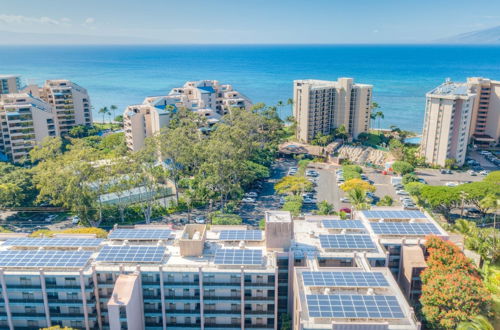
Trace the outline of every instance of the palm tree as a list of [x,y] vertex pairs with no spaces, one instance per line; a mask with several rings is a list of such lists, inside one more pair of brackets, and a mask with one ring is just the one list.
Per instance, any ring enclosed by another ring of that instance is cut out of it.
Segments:
[[294,102],[293,98],[288,98],[287,103],[287,105],[290,105],[290,113],[293,117],[293,106]]
[[377,117],[376,112],[375,114],[374,110],[380,108],[379,104],[375,102],[372,102],[371,106],[370,107],[370,118],[371,120],[375,120]]
[[99,109],[98,113],[103,115],[103,119],[102,122],[104,125],[105,121],[105,117],[108,113],[109,115],[109,111],[107,107],[102,107],[104,108]]
[[277,106],[276,106],[278,110],[278,114],[281,119],[281,108],[285,106],[284,102],[280,100],[280,101],[277,102]]
[[459,323],[456,329],[459,330],[494,330],[493,326],[488,320],[485,316],[479,315],[475,315],[471,320]]
[[379,134],[381,133],[380,128],[381,130],[380,123],[380,119],[384,119],[385,117],[383,112],[381,111],[377,111],[376,114],[375,114],[378,119],[378,126]]
[[347,136],[347,130],[345,126],[346,125],[342,125],[335,129],[335,136],[340,136],[342,139],[344,143]]
[[[110,116],[112,113],[112,118],[114,122],[115,116],[115,111],[118,109],[116,105],[111,105],[110,108],[111,111]],[[111,120],[110,121],[111,123]]]

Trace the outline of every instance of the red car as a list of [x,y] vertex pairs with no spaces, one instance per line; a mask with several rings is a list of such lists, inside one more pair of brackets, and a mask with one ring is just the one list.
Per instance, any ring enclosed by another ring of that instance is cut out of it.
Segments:
[[351,213],[351,209],[347,208],[342,208],[341,207],[340,212],[348,213]]

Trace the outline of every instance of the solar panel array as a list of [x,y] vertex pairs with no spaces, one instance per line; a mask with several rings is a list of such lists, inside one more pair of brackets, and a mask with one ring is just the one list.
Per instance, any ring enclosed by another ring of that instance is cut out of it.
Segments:
[[376,210],[365,210],[361,212],[369,219],[422,219],[426,219],[426,216],[422,212],[415,210],[407,210],[403,211],[391,210],[380,211]]
[[342,295],[306,295],[309,314],[311,317],[334,318],[361,318],[384,319],[399,319],[405,317],[400,306],[395,296],[372,295]]
[[262,250],[248,249],[218,249],[215,254],[214,261],[215,264],[226,265],[258,265],[262,264],[263,260]]
[[322,287],[387,287],[389,284],[383,274],[379,272],[328,272],[324,271],[318,272],[311,272],[302,272],[303,281],[305,286]]
[[262,239],[262,231],[258,230],[224,230],[220,232],[219,239],[225,241],[261,241]]
[[375,245],[371,239],[370,235],[340,235],[342,234],[334,235],[327,235],[323,234],[319,235],[321,247],[331,249],[348,249],[367,250],[371,250],[376,249]]
[[104,246],[97,257],[96,261],[112,262],[137,263],[160,263],[164,257],[165,251],[165,247],[157,246]]
[[432,223],[395,223],[391,222],[385,223],[386,222],[380,223],[370,223],[374,233],[384,235],[421,235],[436,234],[440,234],[439,229]]
[[35,268],[43,267],[60,268],[80,268],[85,266],[93,253],[92,251],[74,251],[46,250],[8,250],[4,251],[0,251],[0,267]]
[[322,221],[323,227],[330,229],[364,229],[364,225],[363,224],[360,220],[324,220]]
[[165,229],[135,229],[119,228],[112,231],[108,236],[109,239],[122,240],[168,240],[171,234],[171,230]]
[[8,239],[2,244],[6,246],[21,247],[76,247],[96,247],[100,245],[103,240],[94,238],[34,238],[25,237],[21,238],[16,238]]

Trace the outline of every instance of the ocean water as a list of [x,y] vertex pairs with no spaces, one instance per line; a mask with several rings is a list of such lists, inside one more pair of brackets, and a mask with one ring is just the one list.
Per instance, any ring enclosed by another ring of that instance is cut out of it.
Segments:
[[[21,74],[26,82],[41,83],[46,79],[68,78],[88,89],[96,113],[100,107],[113,104],[118,106],[120,113],[127,105],[141,103],[145,96],[166,94],[170,89],[190,80],[213,79],[232,84],[239,91],[251,98],[254,103],[276,104],[279,100],[285,101],[292,96],[292,80],[297,79],[316,79],[335,80],[339,77],[353,77],[355,81],[374,85],[374,99],[380,106],[386,117],[381,122],[381,127],[397,126],[401,128],[419,132],[422,126],[425,100],[425,93],[448,78],[463,82],[468,76],[481,76],[500,80],[500,46],[398,46],[390,45],[370,46],[338,45],[334,46],[262,45],[229,46],[217,45],[172,46],[38,46],[0,47],[0,74]],[[284,107],[281,114],[285,118],[290,112],[290,107]],[[96,114],[93,119],[102,120]]]

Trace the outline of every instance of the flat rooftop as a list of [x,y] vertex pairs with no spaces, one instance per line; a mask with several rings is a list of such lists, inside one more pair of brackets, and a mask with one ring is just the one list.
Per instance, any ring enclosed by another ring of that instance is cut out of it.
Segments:
[[469,93],[468,87],[466,83],[456,83],[449,81],[450,82],[447,81],[429,92],[428,93],[428,94],[437,95],[444,95],[442,96],[451,95],[468,95]]

